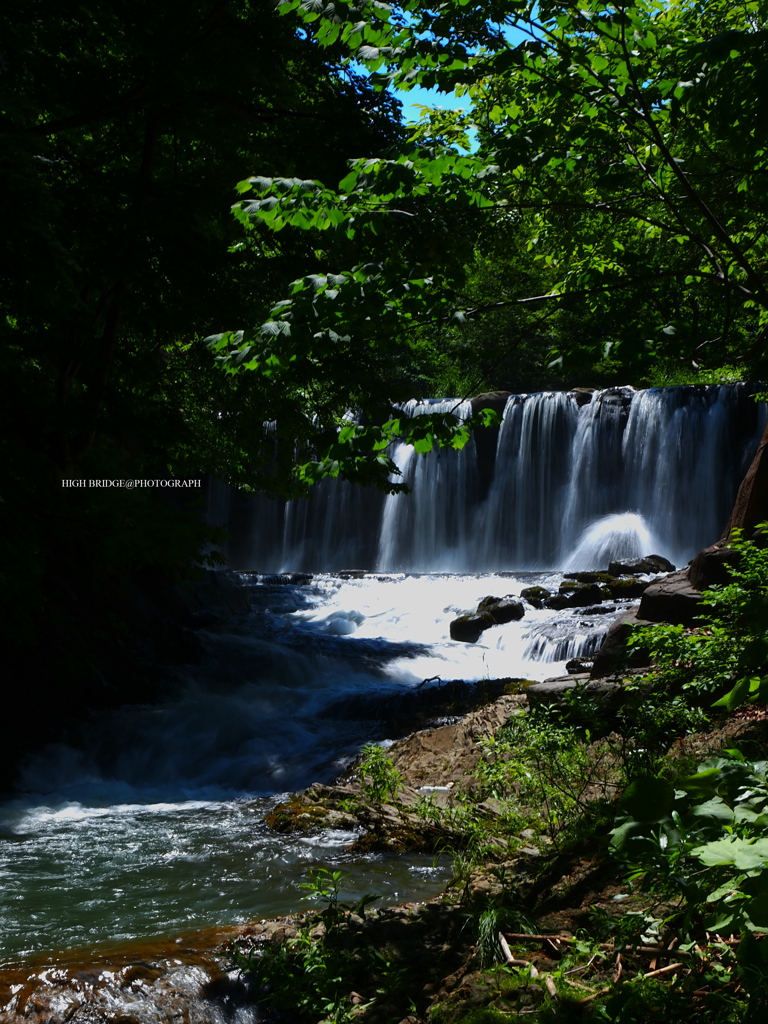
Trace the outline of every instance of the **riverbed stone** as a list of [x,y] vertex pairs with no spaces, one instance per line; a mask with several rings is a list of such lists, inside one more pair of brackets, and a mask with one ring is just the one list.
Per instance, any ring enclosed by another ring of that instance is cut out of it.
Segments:
[[495,625],[495,621],[490,613],[484,612],[479,614],[469,614],[461,616],[451,621],[449,628],[451,639],[468,643],[476,643],[483,631]]
[[491,615],[495,624],[505,624],[512,621],[518,621],[524,617],[525,611],[523,603],[512,595],[507,595],[503,598],[487,597],[482,600],[478,607],[478,614],[486,613]]
[[612,579],[607,585],[610,596],[615,599],[630,599],[641,597],[650,584],[648,580],[641,580],[636,577],[629,577],[620,579]]
[[[566,601],[561,607],[581,608],[602,602],[604,595],[601,585],[595,582],[589,583],[572,580],[564,580],[560,586],[558,596]],[[547,603],[547,607],[552,607],[552,603]]]
[[615,560],[609,563],[609,573],[615,576],[631,574],[645,573],[650,574],[667,573],[675,571],[675,566],[667,559],[659,555],[652,554],[638,558]]
[[521,589],[521,598],[535,608],[539,609],[544,606],[544,602],[552,596],[552,592],[548,589],[542,586],[532,586]]

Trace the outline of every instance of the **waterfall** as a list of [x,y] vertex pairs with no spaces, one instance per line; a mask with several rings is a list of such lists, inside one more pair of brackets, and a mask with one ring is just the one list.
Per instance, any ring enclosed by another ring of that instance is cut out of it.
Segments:
[[[311,498],[284,503],[260,497],[244,497],[214,482],[209,495],[209,521],[228,526],[231,538],[226,550],[232,567],[267,572],[365,570],[419,572],[605,568],[612,558],[658,553],[680,565],[718,538],[732,507],[735,492],[757,446],[766,421],[766,404],[754,402],[746,385],[713,385],[641,390],[625,387],[596,392],[585,401],[584,392],[553,392],[509,397],[498,434],[492,478],[482,487],[473,439],[463,450],[438,449],[421,456],[410,445],[398,444],[391,455],[411,493],[390,495],[331,479],[318,484]],[[452,412],[466,419],[472,405],[455,401],[407,403],[405,415]]]

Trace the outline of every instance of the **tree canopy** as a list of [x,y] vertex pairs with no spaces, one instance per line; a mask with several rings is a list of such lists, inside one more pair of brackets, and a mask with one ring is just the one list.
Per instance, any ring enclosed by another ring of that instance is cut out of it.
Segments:
[[[391,155],[351,159],[347,174],[334,186],[318,180],[258,175],[242,181],[235,217],[255,232],[290,228],[326,233],[333,265],[295,280],[259,329],[211,338],[218,360],[231,370],[243,368],[289,380],[308,365],[319,376],[339,357],[398,342],[428,325],[455,326],[502,309],[517,309],[561,326],[554,331],[551,361],[587,352],[593,361],[610,353],[630,364],[642,356],[683,361],[693,367],[740,361],[751,367],[760,361],[768,318],[766,267],[766,123],[756,114],[768,80],[766,4],[646,0],[476,4],[455,0],[439,4],[321,3],[312,0],[285,0],[278,8],[288,17],[309,27],[320,46],[345,45],[350,58],[365,66],[377,88],[427,86],[470,96],[470,114],[443,111],[418,128]],[[489,235],[502,232],[517,252],[502,290],[475,303],[467,288],[467,271]],[[588,316],[592,332],[563,330],[562,318]],[[466,131],[474,126],[480,143],[473,152],[466,142]],[[621,310],[621,331],[600,328]]]
[[38,692],[41,678],[53,721],[64,697],[75,707],[103,699],[107,692],[92,663],[127,672],[149,647],[130,643],[124,598],[138,574],[173,576],[198,555],[205,535],[199,508],[184,508],[149,489],[68,488],[63,479],[202,478],[208,471],[251,486],[274,479],[273,447],[263,422],[279,414],[298,432],[310,429],[283,398],[279,385],[256,375],[236,381],[217,370],[200,340],[223,323],[255,321],[291,280],[317,266],[316,239],[298,233],[245,243],[228,213],[236,181],[268,165],[281,175],[341,177],[348,153],[373,156],[400,138],[398,103],[341,61],[341,50],[317,46],[305,30],[278,15],[270,0],[151,3],[141,0],[92,3],[87,0],[8,0],[0,11],[0,197],[6,258],[0,288],[0,413],[3,472],[0,488],[0,579],[7,659],[19,671],[13,699]]

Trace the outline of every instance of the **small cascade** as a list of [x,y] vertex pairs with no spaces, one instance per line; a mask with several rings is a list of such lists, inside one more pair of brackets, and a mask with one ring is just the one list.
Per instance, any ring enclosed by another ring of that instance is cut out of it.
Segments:
[[655,553],[658,546],[656,539],[651,533],[643,516],[633,512],[626,512],[604,516],[585,529],[571,554],[566,556],[563,565],[564,571],[575,571],[607,568],[612,559],[624,560],[638,558],[646,554]]
[[596,653],[605,637],[605,631],[593,631],[587,634],[578,633],[572,636],[555,639],[549,639],[543,636],[538,636],[525,648],[524,657],[531,660],[550,664],[556,662],[564,662],[577,657],[588,658]]
[[[449,448],[436,450],[421,458],[410,444],[400,444],[392,456],[401,474],[392,479],[406,483],[410,493],[387,495],[382,514],[376,568],[380,571],[471,571],[473,558],[468,540],[471,536],[475,497],[477,491],[475,442],[471,440],[460,452]],[[471,414],[470,402],[445,401],[432,403],[408,403],[404,410],[409,417],[427,413],[453,413],[463,420]]]
[[579,409],[574,393],[546,393],[532,396],[513,396],[507,403],[499,435],[494,480],[484,507],[478,512],[482,567],[491,567],[496,561],[503,566],[530,569],[553,566],[553,538],[559,534],[563,503],[566,499],[569,474],[569,453],[578,430]]
[[[398,444],[392,457],[411,493],[388,495],[329,478],[315,487],[313,497],[286,503],[239,495],[214,483],[209,494],[209,521],[228,526],[231,538],[225,550],[232,567],[268,572],[293,571],[320,572],[352,568],[391,572],[469,572],[606,568],[610,559],[658,553],[679,566],[718,537],[728,517],[737,488],[757,446],[766,422],[766,404],[754,402],[746,385],[678,387],[640,391],[625,387],[596,392],[585,401],[584,392],[554,392],[509,397],[498,434],[492,476],[481,478],[473,439],[462,451],[441,448],[420,456],[410,445]],[[454,401],[408,402],[403,411],[410,416],[431,412],[469,416],[471,404]]]

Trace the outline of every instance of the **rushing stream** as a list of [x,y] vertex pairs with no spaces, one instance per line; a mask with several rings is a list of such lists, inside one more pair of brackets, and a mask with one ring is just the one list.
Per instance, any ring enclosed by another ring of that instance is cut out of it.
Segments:
[[[166,939],[296,910],[307,867],[339,864],[348,874],[348,896],[374,890],[388,902],[429,897],[444,887],[450,867],[423,857],[352,856],[347,850],[352,834],[276,835],[263,824],[264,814],[284,793],[332,779],[351,764],[364,741],[393,739],[398,702],[417,690],[428,697],[446,679],[539,678],[562,674],[567,659],[594,652],[620,603],[554,612],[527,607],[524,619],[488,629],[476,645],[450,641],[448,623],[487,596],[506,597],[538,582],[556,589],[563,569],[606,568],[609,558],[659,553],[680,564],[718,536],[766,417],[739,387],[639,392],[619,388],[588,398],[570,395],[512,396],[489,459],[471,442],[463,452],[437,452],[422,460],[404,446],[394,456],[413,494],[386,497],[333,482],[321,484],[315,502],[244,501],[221,487],[210,488],[210,519],[235,524],[228,552],[234,567],[273,575],[242,574],[251,596],[251,612],[199,632],[205,653],[199,664],[179,667],[162,700],[151,706],[126,706],[88,717],[61,742],[33,754],[22,767],[20,794],[0,809],[0,965],[0,994],[18,1003],[24,982],[12,964],[32,957],[38,964],[60,962],[66,950],[96,951],[157,936]],[[74,1003],[58,1017],[43,999],[34,1021],[68,1019]],[[71,996],[79,984],[74,974],[66,983]],[[166,959],[169,978],[181,962]],[[50,985],[46,967],[35,984]]]
[[268,916],[295,908],[303,875],[312,864],[342,862],[357,890],[373,889],[392,901],[437,892],[447,879],[447,866],[424,858],[349,857],[344,850],[353,837],[332,832],[304,839],[272,834],[262,819],[276,795],[337,776],[368,738],[386,739],[386,720],[399,695],[431,678],[476,680],[512,675],[539,679],[563,670],[563,660],[596,644],[607,616],[528,610],[524,620],[490,630],[476,646],[449,640],[448,622],[489,594],[502,596],[543,579],[558,583],[560,576],[508,576],[386,575],[349,579],[327,575],[287,582],[285,577],[248,577],[254,611],[203,634],[208,654],[201,665],[181,670],[174,694],[160,705],[118,708],[84,724],[83,735],[31,757],[22,769],[25,795],[5,807],[0,818],[0,949],[5,960],[43,951],[162,934]]

